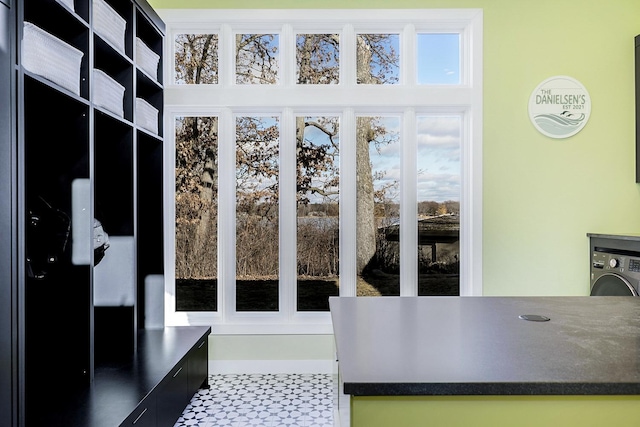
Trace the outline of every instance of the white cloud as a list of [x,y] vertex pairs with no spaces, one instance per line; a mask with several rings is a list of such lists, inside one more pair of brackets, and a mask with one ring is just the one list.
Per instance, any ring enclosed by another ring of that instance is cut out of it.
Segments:
[[[461,177],[460,172],[461,144],[460,138],[461,118],[457,116],[419,116],[417,122],[417,152],[415,158],[417,170],[417,183],[418,201],[435,201],[460,200]],[[379,189],[390,184],[399,183],[401,179],[401,140],[395,143],[381,145],[377,148],[372,144],[370,148],[370,160],[372,164],[372,173],[383,172],[382,178],[378,179],[374,186]],[[397,128],[399,121],[394,118],[386,118],[387,129]],[[397,197],[397,187],[388,197]]]
[[460,200],[460,195],[461,177],[459,173],[435,173],[426,171],[418,174],[417,190],[418,194],[418,201],[436,201],[440,202],[448,200]]

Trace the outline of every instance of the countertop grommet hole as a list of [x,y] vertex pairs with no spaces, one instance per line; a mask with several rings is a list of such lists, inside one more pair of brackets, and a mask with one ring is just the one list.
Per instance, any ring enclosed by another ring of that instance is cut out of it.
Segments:
[[532,314],[526,314],[524,315],[520,315],[519,318],[525,320],[530,321],[541,322],[545,322],[550,320],[551,319],[545,316]]

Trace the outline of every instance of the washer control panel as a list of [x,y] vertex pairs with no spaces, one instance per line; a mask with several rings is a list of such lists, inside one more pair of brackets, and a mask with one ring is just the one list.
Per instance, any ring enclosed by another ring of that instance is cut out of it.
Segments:
[[595,239],[591,235],[590,262],[590,282],[591,290],[590,295],[640,295],[640,242],[629,242],[625,241],[617,242],[612,240],[599,238]]
[[640,278],[640,256],[636,257],[625,254],[613,253],[594,251],[592,254],[592,273],[597,271],[621,273]]
[[630,258],[629,261],[628,271],[633,272],[640,273],[640,259],[634,258]]

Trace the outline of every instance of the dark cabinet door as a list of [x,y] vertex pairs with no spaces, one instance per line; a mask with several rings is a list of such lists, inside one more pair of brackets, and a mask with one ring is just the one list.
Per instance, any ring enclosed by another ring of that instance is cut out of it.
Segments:
[[183,363],[178,365],[172,371],[161,383],[156,394],[157,422],[157,427],[172,427],[190,401],[188,385],[188,365],[186,359]]
[[206,384],[208,375],[208,351],[207,344],[208,338],[204,337],[198,344],[198,345],[190,354],[188,363],[189,371],[189,393],[194,393],[204,384]]
[[151,395],[147,396],[121,425],[120,427],[154,427],[157,425],[156,402],[155,394],[152,393]]

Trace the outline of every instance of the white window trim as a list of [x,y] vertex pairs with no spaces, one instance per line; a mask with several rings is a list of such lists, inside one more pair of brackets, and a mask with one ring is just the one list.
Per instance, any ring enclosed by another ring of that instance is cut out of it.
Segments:
[[[460,294],[464,296],[482,296],[482,79],[483,14],[481,9],[347,10],[275,10],[159,9],[159,13],[167,25],[167,41],[164,54],[165,98],[165,324],[170,325],[210,325],[215,334],[328,334],[332,332],[329,312],[295,312],[295,291],[282,292],[282,283],[295,280],[295,267],[281,261],[280,313],[235,312],[235,287],[219,286],[218,312],[175,312],[175,208],[174,204],[175,172],[175,116],[220,116],[219,141],[232,140],[235,134],[234,113],[271,113],[281,117],[281,163],[295,161],[295,141],[286,141],[292,138],[296,115],[324,114],[341,116],[341,179],[340,228],[341,296],[355,296],[355,149],[348,139],[355,131],[355,116],[370,114],[401,114],[403,134],[403,159],[410,159],[415,148],[416,115],[452,113],[462,116],[462,160]],[[232,57],[234,34],[245,30],[255,33],[260,30],[280,34],[280,80],[278,86],[236,86],[233,61],[222,62],[218,85],[174,85],[173,42],[176,34],[219,32],[219,56]],[[365,86],[346,79],[342,70],[355,65],[354,43],[349,43],[358,32],[398,32],[399,28],[408,31],[400,33],[401,74],[399,85]],[[295,69],[286,65],[294,54],[294,44],[286,45],[296,33],[330,32],[341,33],[340,84],[321,86],[295,86]],[[415,52],[416,37],[403,35],[421,32],[459,32],[461,36],[461,84],[454,86],[432,86],[412,84],[417,78],[413,57],[405,52]],[[229,182],[235,174],[223,169],[235,169],[235,153],[232,144],[220,144],[219,221],[220,242],[235,242],[235,182]],[[235,246],[218,247],[219,283],[225,283],[225,278],[235,277]],[[410,265],[401,267],[401,296],[416,295],[417,269]],[[403,236],[416,235],[415,202],[403,205],[401,223]],[[295,199],[282,198],[280,223],[289,233],[295,224]],[[403,170],[403,194],[415,190],[415,172],[405,166]],[[264,99],[275,100],[270,94],[283,87],[295,88],[267,107],[254,95],[257,89]],[[280,259],[295,258],[295,246],[281,244]],[[401,251],[414,251],[418,243],[403,237]],[[347,158],[354,164],[344,164]],[[400,95],[388,96],[390,91]],[[284,169],[281,174],[293,173]]]

